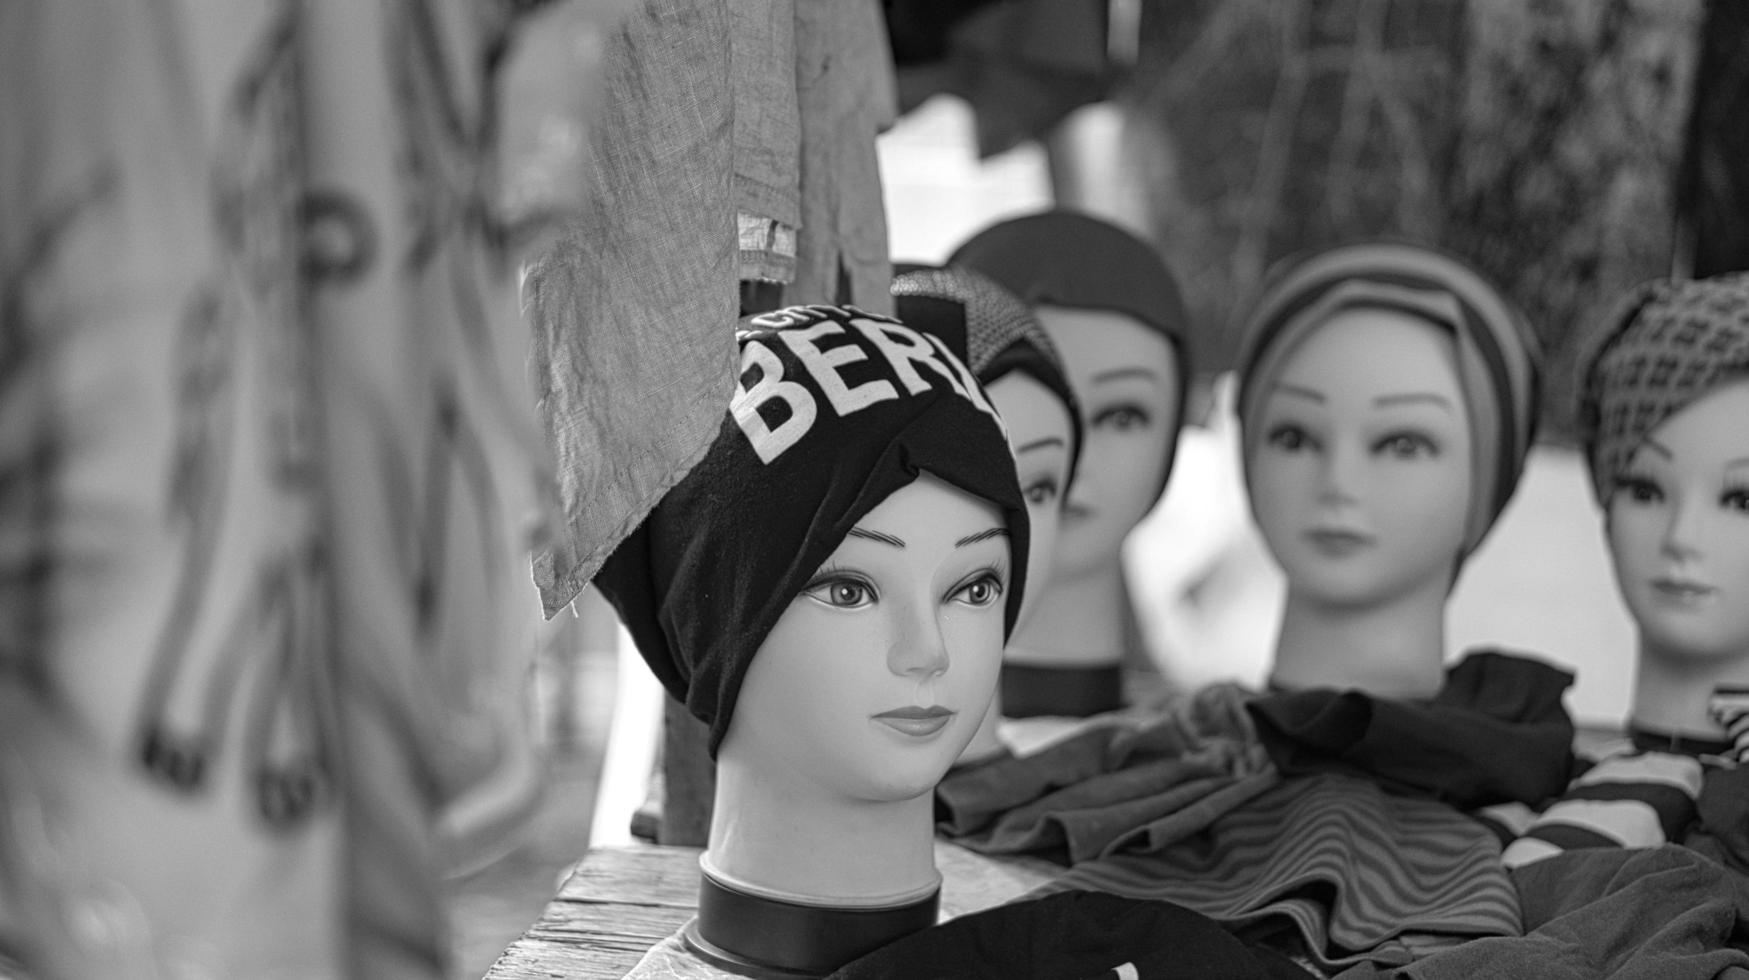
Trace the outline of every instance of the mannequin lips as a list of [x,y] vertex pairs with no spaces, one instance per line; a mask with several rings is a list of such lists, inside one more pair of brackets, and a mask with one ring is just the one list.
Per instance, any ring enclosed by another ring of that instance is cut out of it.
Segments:
[[1673,576],[1661,576],[1652,580],[1652,588],[1658,595],[1681,602],[1695,602],[1710,597],[1716,590],[1711,586],[1690,579]]
[[1360,531],[1343,528],[1314,528],[1307,531],[1304,536],[1318,552],[1328,557],[1342,557],[1367,548],[1373,544],[1373,536]]
[[941,705],[927,707],[909,706],[873,715],[874,720],[886,725],[903,734],[916,737],[925,737],[936,733],[946,726],[957,713]]

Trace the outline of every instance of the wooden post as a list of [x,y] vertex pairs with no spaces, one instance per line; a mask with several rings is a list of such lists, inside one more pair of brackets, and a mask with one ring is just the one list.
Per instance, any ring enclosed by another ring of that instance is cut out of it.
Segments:
[[694,717],[677,701],[668,697],[665,706],[662,771],[664,786],[661,816],[658,828],[658,844],[703,847],[707,843],[714,799],[715,777],[714,761],[708,755],[709,728]]

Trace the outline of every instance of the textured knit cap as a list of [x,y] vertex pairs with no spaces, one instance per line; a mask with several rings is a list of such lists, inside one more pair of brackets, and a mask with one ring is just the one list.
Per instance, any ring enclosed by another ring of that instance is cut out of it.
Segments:
[[794,307],[742,320],[739,335],[741,374],[715,440],[702,461],[662,499],[638,529],[615,550],[593,580],[616,609],[645,660],[670,693],[710,727],[709,749],[713,758],[728,729],[744,675],[762,643],[789,605],[861,518],[924,472],[999,507],[1009,532],[1012,575],[1005,596],[1005,628],[1011,631],[1023,592],[1028,536],[1026,509],[1004,430],[968,368],[944,344],[888,318],[847,307]]
[[1081,447],[1083,424],[1078,405],[1054,344],[1025,304],[993,280],[969,268],[909,268],[896,274],[891,289],[898,318],[908,326],[941,337],[955,353],[961,353],[980,384],[986,387],[1015,370],[1037,380],[1061,402],[1069,414],[1071,437],[1067,483],[1072,482]]
[[1539,357],[1536,340],[1519,310],[1469,265],[1446,253],[1424,246],[1394,242],[1362,242],[1334,247],[1293,259],[1271,274],[1245,320],[1240,365],[1239,415],[1246,471],[1261,439],[1261,413],[1268,396],[1293,353],[1319,327],[1343,310],[1376,309],[1403,313],[1450,331],[1455,341],[1458,377],[1472,434],[1472,488],[1465,528],[1464,556],[1474,551],[1514,493],[1537,428],[1540,391]]
[[1579,363],[1577,426],[1598,501],[1605,502],[1643,439],[1669,417],[1722,384],[1749,377],[1749,272],[1734,272],[1696,281],[1653,280],[1634,288],[1589,343]]
[[[1156,250],[1124,229],[1080,212],[1057,209],[1002,221],[978,233],[955,250],[946,264],[969,268],[989,276],[1033,308],[1044,306],[1116,312],[1130,317],[1165,337],[1174,351],[1177,368],[1177,402],[1174,413],[1175,426],[1182,426],[1192,372],[1185,336],[1190,321],[1178,282]],[[1176,428],[1167,449],[1168,477],[1176,446]]]

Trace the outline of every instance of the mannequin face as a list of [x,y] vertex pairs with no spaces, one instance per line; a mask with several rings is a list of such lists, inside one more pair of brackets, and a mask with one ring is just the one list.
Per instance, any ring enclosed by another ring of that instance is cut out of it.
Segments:
[[1018,621],[1023,622],[1048,584],[1049,572],[1056,545],[1068,476],[1071,443],[1074,438],[1069,410],[1053,391],[1027,373],[1012,371],[988,385],[986,391],[1006,426],[1030,520],[1028,564],[1029,580]]
[[1012,570],[1006,526],[997,507],[926,474],[894,493],[863,517],[780,618],[750,664],[721,753],[759,760],[761,768],[848,799],[888,803],[930,792],[972,738],[993,695],[1003,646],[1004,599]]
[[1289,358],[1274,390],[1264,393],[1260,435],[1247,472],[1253,512],[1264,538],[1285,572],[1290,590],[1314,601],[1339,606],[1375,606],[1426,585],[1430,577],[1449,578],[1461,549],[1471,484],[1471,434],[1456,368],[1453,340],[1431,325],[1389,311],[1353,310],[1340,313],[1312,332]]
[[1179,424],[1177,354],[1165,337],[1128,316],[1108,311],[1044,307],[1034,312],[1060,352],[1073,389],[1081,403],[1086,426],[1085,443],[1062,520],[1053,575],[1070,578],[1116,564],[1124,539],[1156,503],[1169,462],[1167,454]]
[[1740,381],[1706,394],[1656,427],[1638,447],[1607,503],[1607,535],[1619,587],[1645,641],[1644,655],[1700,660],[1741,659],[1743,679],[1749,680],[1749,433],[1742,421],[1749,416],[1749,381]]

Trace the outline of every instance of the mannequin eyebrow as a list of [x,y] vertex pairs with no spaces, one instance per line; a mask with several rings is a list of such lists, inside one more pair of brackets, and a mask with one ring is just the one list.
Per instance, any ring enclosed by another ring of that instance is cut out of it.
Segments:
[[1648,437],[1643,440],[1642,446],[1653,451],[1667,459],[1671,459],[1675,456],[1672,451],[1654,439]]
[[1054,436],[1047,436],[1021,445],[1014,451],[1018,453],[1024,453],[1053,446],[1066,448],[1066,442],[1062,438]]
[[1157,384],[1161,382],[1159,376],[1154,370],[1142,367],[1122,367],[1099,372],[1093,375],[1091,379],[1091,383],[1098,384],[1134,376]]
[[1274,387],[1277,393],[1292,395],[1320,403],[1326,402],[1327,398],[1322,392],[1300,385],[1288,383],[1279,383]]
[[848,536],[858,537],[887,544],[900,549],[906,548],[906,542],[896,537],[881,532],[868,530],[853,526],[848,532]]
[[1385,407],[1395,405],[1421,403],[1429,403],[1450,411],[1452,407],[1450,400],[1444,396],[1433,392],[1409,392],[1379,396],[1373,400],[1373,404],[1378,407]]
[[1006,527],[998,526],[962,538],[955,542],[955,548],[962,547],[991,538],[1001,536],[1007,536],[1009,532]]

